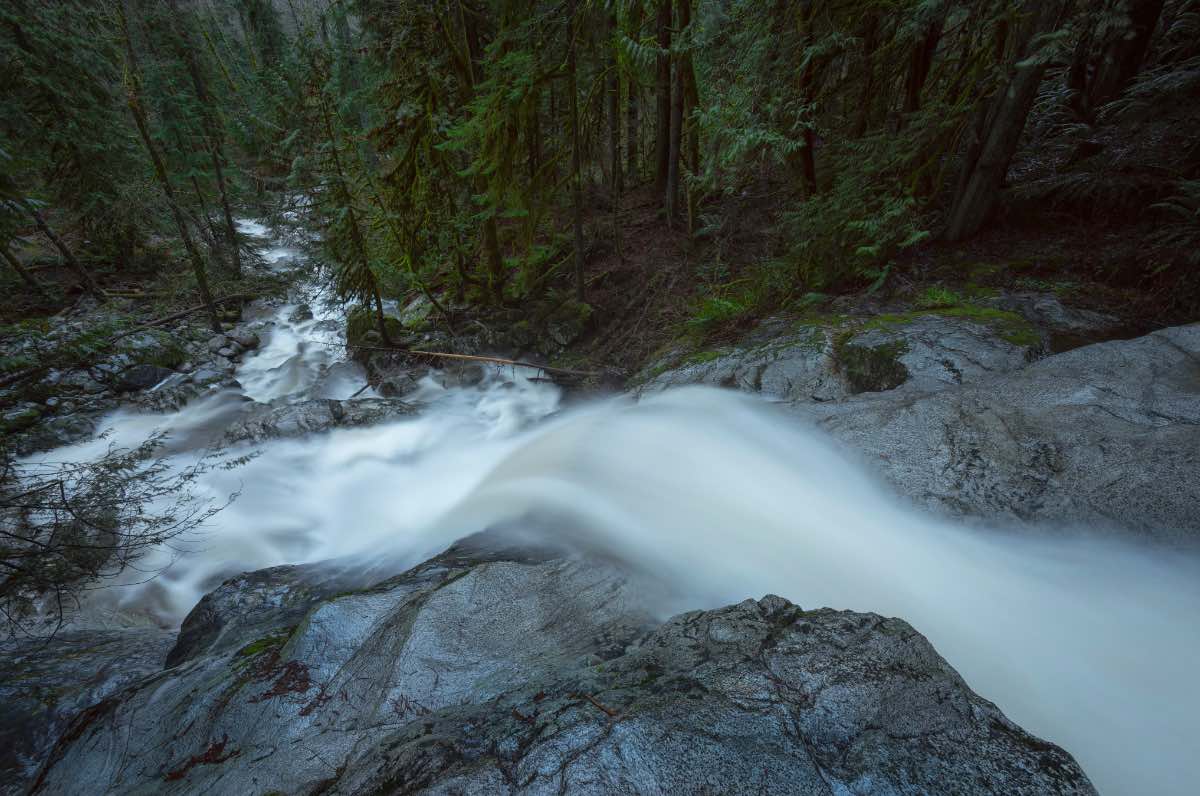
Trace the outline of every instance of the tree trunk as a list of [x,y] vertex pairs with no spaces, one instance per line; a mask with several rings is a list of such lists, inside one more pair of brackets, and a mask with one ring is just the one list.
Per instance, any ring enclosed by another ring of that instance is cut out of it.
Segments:
[[656,153],[655,192],[658,196],[662,196],[667,187],[670,149],[672,95],[670,58],[668,52],[671,45],[671,0],[660,0],[656,19],[657,42],[660,52],[657,59],[656,88],[657,111],[656,118]]
[[230,263],[233,277],[240,278],[242,274],[242,267],[237,229],[233,218],[222,166],[224,155],[223,137],[215,119],[214,104],[196,58],[192,40],[183,26],[181,13],[176,0],[170,0],[180,52],[190,76],[194,90],[201,105],[205,131],[224,218],[224,233],[230,252]]
[[[639,180],[640,172],[638,160],[639,114],[639,85],[635,74],[631,74],[627,80],[626,159],[626,169],[628,181],[631,186],[636,185]],[[640,38],[642,13],[640,4],[635,4],[630,13],[631,28],[630,35],[636,40]]]
[[[489,290],[494,301],[500,303],[503,299],[504,275],[504,266],[499,244],[498,229],[494,218],[489,216],[482,220],[481,231],[481,241],[487,273]],[[482,56],[482,48],[474,17],[468,15],[461,0],[457,4],[466,50],[466,62],[463,66],[465,82],[460,96],[466,105],[474,96],[476,84],[476,68]],[[479,194],[486,193],[482,177],[476,177],[475,182],[475,191]]]
[[186,221],[171,184],[162,158],[150,134],[145,114],[138,95],[139,77],[137,73],[133,47],[125,16],[124,5],[121,1],[117,6],[126,47],[130,72],[127,88],[127,104],[134,118],[139,134],[152,161],[157,179],[163,191],[185,248],[188,253],[202,301],[208,308],[211,329],[218,334],[222,331],[220,320],[208,283],[206,267],[188,230]]
[[25,209],[29,212],[38,228],[51,242],[60,253],[71,269],[76,273],[85,289],[99,300],[105,300],[105,295],[92,276],[75,257],[69,248],[49,226],[40,210],[25,201]]
[[39,293],[46,293],[45,287],[23,266],[19,260],[9,249],[7,244],[0,247],[0,254],[9,264],[22,280],[32,288]]
[[[687,143],[686,162],[689,175],[694,179],[699,174],[700,166],[699,141],[699,128],[695,116],[699,103],[698,84],[690,50],[682,54],[680,62],[684,95],[683,117]],[[687,190],[687,214],[689,236],[694,231],[696,208],[696,193],[690,185]],[[678,0],[679,24],[682,31],[691,25],[691,0]]]
[[568,53],[568,81],[570,128],[572,143],[572,184],[575,282],[577,300],[582,303],[585,299],[581,181],[581,162],[578,108],[576,63],[577,31],[577,0],[569,0],[570,38]]
[[1061,7],[1059,3],[1043,2],[1037,13],[1030,16],[1016,51],[1010,79],[998,89],[985,107],[976,140],[967,155],[956,198],[948,218],[946,238],[952,241],[962,240],[976,233],[988,219],[996,204],[1011,160],[1015,152],[1047,66],[1043,59],[1031,58],[1030,45],[1038,34],[1051,32],[1058,27]]
[[611,189],[614,195],[619,195],[623,187],[623,173],[620,154],[621,118],[621,84],[616,47],[616,37],[618,33],[617,19],[614,11],[609,18],[609,46],[611,54],[609,63],[608,94],[609,140],[609,156]]
[[945,18],[939,17],[930,23],[910,55],[905,87],[905,96],[903,111],[904,116],[917,112],[921,106],[922,91],[927,80],[942,33]]
[[1130,28],[1122,35],[1117,35],[1104,46],[1089,92],[1090,107],[1098,107],[1116,98],[1141,69],[1153,34],[1158,25],[1165,0],[1130,0],[1129,6]]
[[879,27],[879,18],[877,13],[868,12],[863,37],[863,51],[865,79],[855,124],[852,134],[852,138],[860,138],[869,130],[872,104],[875,96],[876,52],[878,47]]
[[[815,162],[815,148],[816,140],[814,124],[811,120],[804,128],[803,135],[804,144],[798,153],[802,181],[806,198],[813,196],[817,190],[817,180]],[[800,82],[801,93],[807,106],[812,107],[814,100],[815,67],[811,58],[802,71]],[[801,22],[804,32],[805,49],[811,48],[814,39],[813,32],[814,0],[801,0]]]

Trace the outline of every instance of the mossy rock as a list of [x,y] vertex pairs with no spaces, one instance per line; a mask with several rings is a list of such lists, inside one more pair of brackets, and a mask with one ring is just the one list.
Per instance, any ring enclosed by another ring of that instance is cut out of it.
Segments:
[[153,338],[154,342],[136,349],[132,352],[134,364],[152,365],[165,368],[176,369],[186,361],[187,353],[180,341],[170,334],[159,331],[149,333]]
[[901,340],[894,341],[875,346],[858,345],[851,342],[855,332],[849,331],[844,333],[835,341],[833,350],[835,365],[844,378],[851,393],[876,392],[894,389],[909,379],[909,370],[898,359],[908,351],[908,344]]
[[883,314],[873,317],[863,328],[867,330],[874,329],[888,330],[910,324],[922,317],[933,315],[964,319],[992,329],[1000,338],[1013,345],[1024,347],[1037,348],[1042,342],[1042,333],[1032,324],[1018,313],[972,304],[964,303],[959,305],[918,310],[912,312],[895,314]]
[[[347,316],[346,329],[346,339],[348,344],[353,346],[366,344],[365,339],[369,332],[378,330],[378,324],[375,310],[365,306],[359,306],[352,309]],[[402,338],[405,330],[399,319],[389,316],[385,316],[385,327],[390,338],[394,341]]]

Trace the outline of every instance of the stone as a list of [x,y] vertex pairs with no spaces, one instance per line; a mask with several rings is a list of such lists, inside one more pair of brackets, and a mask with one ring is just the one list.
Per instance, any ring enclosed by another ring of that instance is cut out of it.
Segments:
[[131,367],[122,372],[117,380],[116,389],[120,392],[132,392],[150,389],[176,375],[171,369],[149,364],[142,364]]
[[256,349],[260,344],[260,339],[257,333],[243,327],[237,327],[228,334],[228,337],[238,345],[244,349]]
[[1098,343],[1042,359],[1023,368],[950,389],[867,394],[831,403],[793,402],[790,407],[862,455],[903,494],[940,513],[1073,525],[1152,536],[1164,541],[1193,542],[1200,537],[1200,389],[1200,324],[1166,329],[1133,340]]
[[391,399],[362,398],[341,401],[330,399],[314,399],[291,404],[278,405],[258,404],[243,418],[232,425],[226,432],[226,440],[230,442],[260,442],[267,439],[295,437],[326,431],[334,428],[367,426],[410,414],[417,410],[414,405]]
[[[806,611],[777,596],[657,621],[644,603],[645,584],[611,562],[550,550],[511,548],[490,534],[469,539],[413,569],[370,586],[339,583],[339,574],[285,567],[233,578],[204,599],[185,623],[165,671],[132,675],[70,721],[44,759],[35,789],[84,795],[116,792],[341,793],[723,793],[872,794],[919,793],[1094,794],[1087,777],[1068,753],[1023,731],[972,690],[917,631],[901,620],[831,609]],[[4,719],[37,739],[55,734],[21,704]],[[26,787],[32,766],[21,766],[13,782]],[[87,652],[69,667],[87,666]]]
[[160,671],[174,633],[156,628],[127,628],[119,630],[103,631],[60,632],[48,643],[42,638],[18,638],[0,642],[0,700],[5,708],[0,714],[0,794],[22,794],[33,781],[45,756],[72,720],[120,690]]
[[312,309],[308,304],[301,304],[287,317],[287,321],[294,324],[312,320],[314,316]]
[[229,345],[229,338],[223,334],[218,334],[208,339],[206,346],[207,350],[213,353],[216,353]]

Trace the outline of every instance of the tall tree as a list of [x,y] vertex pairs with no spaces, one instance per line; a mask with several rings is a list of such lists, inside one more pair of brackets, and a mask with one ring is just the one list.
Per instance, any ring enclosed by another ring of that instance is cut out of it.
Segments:
[[656,32],[658,48],[655,89],[656,95],[656,147],[655,194],[662,197],[666,191],[669,175],[672,96],[671,65],[670,51],[672,36],[672,0],[659,0],[656,19]]
[[141,100],[139,69],[125,9],[124,0],[118,0],[117,8],[127,55],[127,103],[144,146],[152,162],[155,174],[171,212],[178,232],[189,257],[202,301],[207,308],[211,329],[217,333],[222,332],[221,322],[209,286],[206,265],[190,234],[183,210],[177,198],[163,159],[150,132],[147,116]]
[[945,235],[948,240],[962,240],[976,233],[989,218],[999,198],[1003,183],[1050,59],[1049,45],[1042,39],[1062,26],[1069,0],[1058,0],[1054,2],[1026,3],[1028,14],[1022,23],[1010,63],[1008,79],[1001,83],[981,108],[975,135],[964,162],[955,199],[949,213]]

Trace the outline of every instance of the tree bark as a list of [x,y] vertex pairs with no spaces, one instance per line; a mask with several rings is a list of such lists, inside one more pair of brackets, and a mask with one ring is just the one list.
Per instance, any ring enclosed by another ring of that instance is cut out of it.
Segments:
[[[815,161],[816,136],[812,121],[804,126],[803,137],[804,144],[798,153],[802,181],[806,198],[813,196],[817,190],[817,179]],[[814,0],[801,0],[801,21],[805,45],[805,49],[811,48],[814,39],[813,32]],[[800,79],[801,94],[807,106],[811,107],[814,101],[815,67],[811,58],[802,71]]]
[[23,266],[19,260],[9,249],[7,244],[3,244],[0,248],[0,254],[24,282],[36,291],[45,294],[45,287]]
[[962,240],[976,233],[989,218],[996,204],[1011,160],[1015,152],[1047,66],[1042,59],[1030,58],[1031,43],[1039,34],[1051,32],[1060,24],[1061,3],[1041,2],[1038,12],[1030,16],[1016,51],[1010,79],[998,89],[985,107],[977,137],[966,158],[956,197],[949,215],[945,237],[952,241]]
[[24,202],[25,209],[29,212],[38,228],[51,242],[60,253],[69,266],[77,275],[86,290],[101,301],[105,300],[105,295],[92,276],[75,257],[72,251],[52,229],[48,224],[40,210],[27,202]]
[[608,98],[609,138],[610,187],[615,197],[621,193],[623,186],[623,172],[620,156],[621,114],[621,84],[616,47],[616,38],[618,31],[615,9],[609,16],[609,39],[608,43],[611,55],[609,61],[609,75],[607,83]]
[[1164,6],[1164,0],[1131,0],[1129,5],[1130,29],[1124,34],[1111,39],[1102,50],[1099,63],[1089,91],[1090,107],[1095,108],[1116,98],[1140,71]]
[[906,116],[920,110],[923,89],[928,77],[941,37],[944,25],[944,17],[938,17],[928,25],[923,35],[911,52],[905,85],[905,99],[902,113]]
[[683,116],[685,88],[682,65],[677,58],[672,58],[675,62],[674,75],[671,96],[669,149],[668,154],[668,175],[665,189],[664,206],[668,226],[673,225],[678,211],[678,203],[680,175],[679,169],[683,130]]
[[581,303],[585,301],[581,180],[581,163],[576,68],[577,0],[569,0],[570,38],[568,49],[568,81],[570,128],[572,143],[572,188],[573,210],[574,255],[576,299]]
[[[687,143],[686,162],[689,174],[694,178],[699,174],[700,166],[699,141],[699,127],[695,117],[699,104],[698,82],[696,78],[693,60],[690,51],[682,53],[680,63],[684,93],[683,117]],[[696,193],[690,185],[687,190],[688,235],[694,231],[696,208]],[[687,29],[691,23],[691,0],[678,0],[679,22],[681,30]]]
[[671,0],[660,0],[656,20],[657,42],[660,52],[657,59],[656,88],[657,113],[656,118],[656,147],[655,194],[661,197],[666,189],[668,178],[671,126],[671,64],[668,52],[671,46]]
[[[626,167],[627,177],[630,185],[636,185],[639,179],[640,171],[638,162],[639,112],[639,86],[636,76],[632,74],[627,78],[626,145]],[[640,4],[635,4],[631,11],[631,35],[635,40],[640,37],[642,13]]]
[[868,12],[863,35],[863,51],[865,79],[856,121],[852,134],[852,138],[861,138],[869,128],[871,116],[870,112],[875,95],[876,51],[878,47],[879,27],[879,18],[877,13]]

